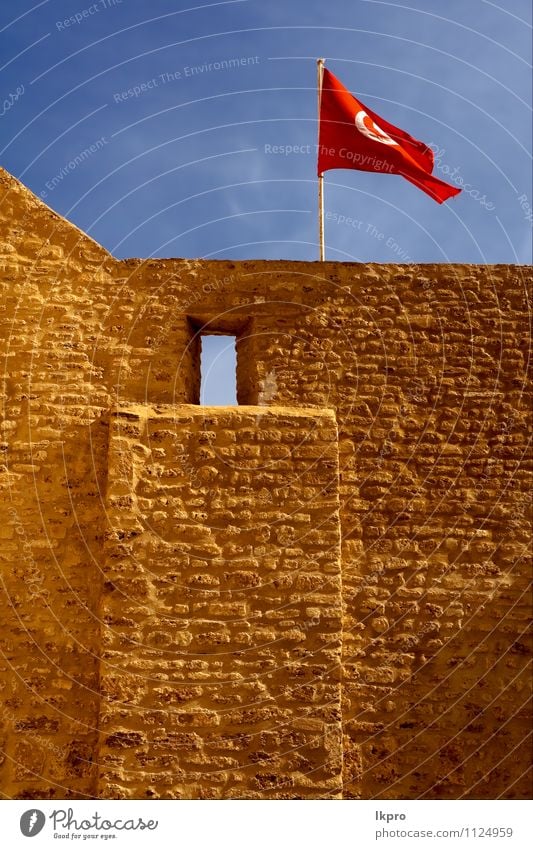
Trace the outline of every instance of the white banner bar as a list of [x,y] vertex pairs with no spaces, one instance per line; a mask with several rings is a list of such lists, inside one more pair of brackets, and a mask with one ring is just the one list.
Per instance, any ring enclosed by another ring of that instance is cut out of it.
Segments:
[[156,847],[160,849],[292,849],[384,849],[406,847],[410,849],[436,849],[440,847],[499,847],[503,849],[529,849],[533,846],[532,803],[527,801],[272,801],[98,801],[6,801],[2,802],[2,847],[56,847],[67,844],[126,847]]

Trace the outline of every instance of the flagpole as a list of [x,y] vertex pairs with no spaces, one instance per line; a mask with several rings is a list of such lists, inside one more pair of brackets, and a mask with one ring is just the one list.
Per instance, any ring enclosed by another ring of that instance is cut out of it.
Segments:
[[[320,262],[325,260],[325,247],[324,224],[324,181],[323,174],[318,174],[318,213]],[[324,59],[319,58],[317,61],[317,68],[318,84],[317,88],[318,96],[318,144],[320,144],[320,114],[322,87],[324,63]]]

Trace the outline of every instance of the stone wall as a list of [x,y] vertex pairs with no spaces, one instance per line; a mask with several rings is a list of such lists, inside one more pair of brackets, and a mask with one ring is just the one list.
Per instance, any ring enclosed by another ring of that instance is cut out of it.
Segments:
[[337,434],[332,411],[250,408],[178,407],[122,409],[112,415],[107,505],[110,527],[106,548],[101,616],[102,629],[100,795],[123,798],[296,798],[339,797],[342,791],[340,689],[341,609]]
[[92,796],[97,775],[93,762],[97,738],[99,641],[98,605],[100,580],[101,488],[105,483],[107,428],[101,424],[103,411],[109,407],[109,393],[91,356],[109,293],[107,268],[114,263],[105,251],[45,207],[4,172],[0,180],[0,392],[2,397],[0,443],[0,660],[2,693],[0,786],[3,794],[19,798]]
[[[350,798],[524,798],[530,793],[524,739],[529,729],[527,643],[531,457],[528,376],[530,345],[531,269],[517,266],[386,265],[281,261],[130,260],[121,263],[44,206],[5,172],[0,178],[0,354],[3,395],[0,545],[3,764],[0,766],[0,787],[7,797],[184,794],[181,770],[198,774],[209,736],[254,735],[264,731],[256,714],[246,726],[226,728],[222,716],[238,708],[214,708],[213,698],[232,698],[233,687],[202,691],[174,712],[193,714],[192,727],[183,733],[196,742],[189,761],[171,735],[171,753],[156,749],[155,729],[142,726],[139,746],[127,746],[132,728],[122,716],[149,710],[153,682],[122,703],[106,691],[109,669],[126,682],[136,652],[136,663],[158,668],[146,636],[166,629],[152,624],[166,616],[167,596],[151,587],[140,644],[130,642],[141,626],[136,618],[121,611],[115,590],[115,539],[122,522],[141,523],[142,533],[130,540],[137,561],[148,569],[143,540],[160,531],[147,529],[158,509],[123,483],[130,457],[143,481],[150,462],[146,440],[163,416],[192,418],[175,429],[180,446],[198,437],[199,337],[202,332],[235,333],[238,351],[238,402],[244,407],[210,411],[215,444],[244,427],[243,453],[238,471],[220,467],[217,510],[241,513],[234,527],[273,521],[261,506],[258,465],[269,445],[263,433],[280,431],[282,438],[272,448],[280,475],[300,460],[286,440],[284,427],[270,424],[291,414],[308,422],[315,411],[317,433],[325,416],[335,416],[343,597],[342,725],[343,797]],[[197,796],[337,795],[337,720],[313,690],[313,720],[331,726],[327,743],[296,761],[272,738],[270,747],[213,750],[213,765],[225,777],[218,783],[212,777],[194,783]],[[175,615],[190,623],[179,631],[195,646],[206,614],[192,604],[189,586],[174,594]],[[118,454],[120,416],[111,410],[132,410],[143,430],[128,437],[128,450]],[[210,523],[202,496],[176,508],[185,514],[178,524]],[[194,724],[200,708],[219,715],[215,731]],[[284,787],[253,785],[257,773],[284,776]],[[275,679],[270,693],[293,719],[305,703],[286,706]],[[237,495],[246,460],[251,502],[246,508]],[[330,436],[307,446],[306,463],[315,451],[333,451]],[[269,558],[276,562],[287,557],[286,543],[270,541]],[[275,750],[284,757],[275,770],[254,765],[261,752],[266,763]],[[319,618],[314,640],[326,625],[335,633],[337,612]],[[189,560],[170,564],[180,581],[191,576]],[[332,556],[326,537],[320,543],[321,526],[312,526],[314,544]],[[232,642],[224,613],[208,616]],[[302,486],[296,497],[307,506],[313,487]],[[190,481],[204,463],[192,452]],[[298,658],[305,676],[312,675],[311,660]],[[324,679],[323,692],[336,692],[336,682]],[[119,630],[105,618],[125,617]],[[308,761],[317,775],[304,780]],[[288,512],[282,498],[271,506]]]

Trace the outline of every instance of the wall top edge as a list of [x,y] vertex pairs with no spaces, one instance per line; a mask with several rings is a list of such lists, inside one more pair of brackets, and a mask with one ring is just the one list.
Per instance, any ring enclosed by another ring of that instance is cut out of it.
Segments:
[[112,408],[109,414],[111,418],[130,420],[137,420],[149,418],[156,418],[162,421],[175,422],[181,423],[182,418],[213,418],[230,415],[245,418],[285,416],[291,418],[327,418],[336,423],[335,409],[319,407],[255,406],[240,405],[230,406],[204,406],[185,404],[163,404],[159,405],[135,404],[120,404]]
[[533,265],[513,263],[470,263],[464,262],[434,263],[394,263],[360,262],[304,260],[251,258],[247,259],[210,259],[174,257],[176,258],[128,258],[116,260],[119,265],[128,268],[163,268],[170,266],[182,265],[189,270],[208,267],[224,267],[231,269],[245,270],[247,267],[254,268],[260,265],[271,268],[278,266],[300,268],[314,267],[313,270],[335,268],[348,268],[395,269],[400,272],[415,269],[429,270],[435,269],[480,270],[485,271],[491,269],[497,270],[518,269],[525,271],[533,271]]

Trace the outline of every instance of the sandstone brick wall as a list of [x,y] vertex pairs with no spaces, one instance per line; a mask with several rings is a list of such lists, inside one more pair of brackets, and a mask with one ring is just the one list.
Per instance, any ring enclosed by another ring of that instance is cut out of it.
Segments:
[[112,416],[108,488],[109,532],[104,563],[105,582],[101,608],[102,632],[100,786],[102,795],[123,798],[295,798],[340,797],[342,788],[340,691],[341,609],[337,434],[332,411],[251,408],[174,407],[121,409]]
[[[530,351],[531,269],[517,266],[323,264],[271,261],[116,260],[45,207],[8,175],[1,175],[0,251],[2,392],[0,558],[2,580],[0,650],[2,684],[0,789],[9,797],[156,794],[150,774],[166,775],[166,792],[182,794],[183,751],[173,742],[168,769],[143,723],[139,747],[109,744],[109,736],[133,730],[120,712],[143,714],[153,685],[137,693],[142,711],[120,708],[97,683],[102,650],[119,657],[119,677],[128,680],[134,617],[118,631],[104,619],[119,616],[111,588],[113,538],[122,521],[140,522],[144,532],[134,540],[135,555],[147,569],[143,545],[154,504],[141,511],[134,491],[118,491],[117,419],[110,411],[132,406],[146,429],[130,438],[128,451],[147,472],[146,435],[164,414],[193,417],[180,433],[195,442],[197,417],[189,412],[198,401],[200,329],[237,334],[239,408],[213,414],[215,442],[236,429],[252,404],[266,411],[243,443],[247,451],[254,499],[260,499],[253,482],[270,416],[336,416],[343,609],[342,755],[344,798],[523,798],[530,793],[528,749],[522,743],[529,729],[528,555],[531,471],[530,432],[531,385],[527,373]],[[215,752],[224,779],[195,783],[198,796],[286,792],[287,788],[254,787],[254,752],[272,753],[276,747],[255,749],[247,744],[231,753]],[[337,794],[335,731],[330,741],[306,759],[324,764],[306,784],[306,766],[286,756],[272,775],[291,776],[291,795]],[[224,465],[218,510],[233,510],[243,465],[233,479]],[[151,591],[151,605],[142,605],[148,619],[165,616],[165,597]],[[210,731],[194,728],[195,758],[201,762]],[[209,704],[217,688],[198,694],[192,717]],[[337,727],[317,695],[315,720]],[[151,664],[150,645],[138,648],[138,664]],[[272,543],[268,557],[285,558],[285,545]],[[187,615],[192,642],[202,626]],[[201,514],[210,512],[188,502],[182,511]],[[246,520],[260,522],[258,500]],[[259,719],[252,714],[247,734],[256,732]],[[217,723],[217,733],[242,733]],[[101,667],[106,681],[109,657]]]
[[93,763],[99,705],[98,681],[99,629],[97,614],[100,567],[99,523],[102,519],[100,489],[105,479],[105,464],[96,458],[106,456],[107,428],[101,426],[101,415],[108,405],[109,390],[103,384],[91,356],[108,296],[106,267],[113,262],[104,250],[46,208],[4,173],[0,181],[0,361],[2,406],[0,412],[0,591],[1,747],[0,785],[3,795],[20,798],[84,796],[94,793],[96,773]]

